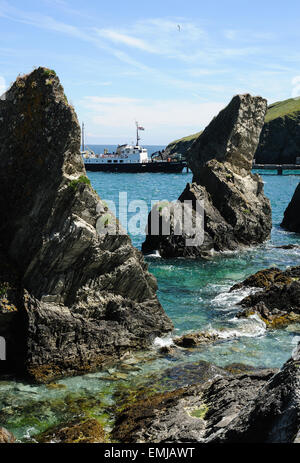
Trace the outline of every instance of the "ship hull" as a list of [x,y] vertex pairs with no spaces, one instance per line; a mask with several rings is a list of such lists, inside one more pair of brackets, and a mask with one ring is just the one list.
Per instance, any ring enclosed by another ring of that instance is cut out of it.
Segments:
[[186,164],[185,162],[149,162],[147,163],[134,163],[114,164],[86,163],[85,167],[87,171],[117,172],[136,173],[181,173]]

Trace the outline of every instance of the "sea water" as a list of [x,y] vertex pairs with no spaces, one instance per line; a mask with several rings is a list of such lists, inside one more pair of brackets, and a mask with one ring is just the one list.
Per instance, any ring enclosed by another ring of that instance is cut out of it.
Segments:
[[[107,376],[116,372],[117,366],[108,371],[65,379],[58,381],[62,388],[50,390],[45,386],[33,386],[22,382],[0,381],[0,424],[14,432],[19,440],[25,441],[50,426],[67,420],[83,411],[86,415],[95,417],[104,423],[108,431],[113,424],[115,401],[114,393],[121,388],[130,388],[146,381],[159,381],[162,372],[168,388],[177,387],[184,384],[186,374],[192,375],[194,362],[205,360],[223,366],[234,363],[241,363],[258,367],[280,367],[290,356],[300,335],[300,326],[296,324],[283,329],[268,330],[258,317],[247,319],[237,319],[238,303],[251,290],[242,290],[229,293],[230,287],[258,270],[273,266],[284,269],[292,265],[299,265],[300,249],[279,249],[278,246],[289,244],[300,244],[300,236],[283,230],[279,227],[284,212],[300,179],[298,175],[268,175],[262,172],[265,185],[265,194],[272,200],[273,226],[271,239],[265,244],[240,252],[224,253],[208,261],[176,259],[166,260],[154,256],[147,259],[150,271],[156,276],[158,283],[158,296],[164,309],[174,323],[176,334],[206,330],[221,335],[224,341],[192,350],[179,350],[175,356],[155,356],[159,347],[172,344],[172,336],[156,339],[149,352],[137,356],[138,369],[128,372],[128,378],[117,381],[108,381]],[[118,207],[119,192],[127,192],[128,202],[139,199],[146,201],[150,210],[151,200],[175,200],[192,179],[191,174],[136,174],[95,172],[88,174],[92,184],[102,199],[114,201]],[[131,237],[134,245],[140,248],[145,237],[142,233]],[[156,146],[153,151],[162,148]]]

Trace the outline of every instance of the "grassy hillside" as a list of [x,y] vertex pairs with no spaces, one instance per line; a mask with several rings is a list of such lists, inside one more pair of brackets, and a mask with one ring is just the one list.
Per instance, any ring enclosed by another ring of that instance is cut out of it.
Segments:
[[201,131],[196,133],[182,138],[171,142],[168,146],[177,144],[182,143],[191,142],[195,140],[195,139],[199,137],[199,135],[203,132]]
[[297,116],[300,111],[300,97],[296,97],[298,98],[293,98],[279,102],[274,103],[269,106],[268,110],[266,115],[265,122],[269,122],[277,118],[287,116],[294,118]]

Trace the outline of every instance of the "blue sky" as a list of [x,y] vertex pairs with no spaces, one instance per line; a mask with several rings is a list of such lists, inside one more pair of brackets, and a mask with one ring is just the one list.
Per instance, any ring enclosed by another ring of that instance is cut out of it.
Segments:
[[122,1],[70,0],[0,0],[0,95],[19,74],[28,73],[36,66],[45,66],[55,69],[60,78],[69,99],[75,107],[80,121],[87,125],[87,143],[119,143],[132,141],[134,137],[134,121],[138,120],[146,129],[143,135],[143,144],[166,144],[172,140],[201,130],[221,108],[227,104],[234,94],[247,92],[267,98],[269,102],[300,96],[300,1],[254,0],[250,1],[224,0],[205,1],[199,0]]

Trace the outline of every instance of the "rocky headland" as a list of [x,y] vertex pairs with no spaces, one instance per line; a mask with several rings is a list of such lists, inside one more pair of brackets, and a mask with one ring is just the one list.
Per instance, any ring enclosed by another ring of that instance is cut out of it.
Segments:
[[[193,183],[188,184],[176,203],[165,202],[157,203],[149,214],[147,236],[142,248],[144,254],[158,250],[161,256],[166,258],[179,257],[194,257],[205,258],[216,252],[236,249],[261,243],[268,239],[272,227],[270,202],[264,195],[263,182],[259,175],[251,173],[253,157],[256,150],[268,103],[262,97],[253,97],[248,94],[235,96],[227,107],[217,116],[194,142],[187,153],[188,163],[193,173]],[[187,230],[184,225],[187,216],[194,226]],[[153,223],[158,223],[155,230],[153,230]],[[164,232],[170,226],[170,233]],[[200,213],[196,208],[200,204]],[[189,205],[183,204],[187,200]]]
[[300,156],[300,97],[274,103],[268,107],[268,111],[266,115],[265,123],[262,130],[258,147],[254,157],[257,163],[262,164],[296,164],[296,158]]
[[286,229],[289,231],[293,232],[300,233],[300,183],[299,183],[291,200],[291,201],[288,206],[284,213],[284,217],[282,223],[281,222],[281,227]]
[[80,128],[74,109],[68,102],[57,75],[51,69],[39,68],[29,74],[18,78],[0,102],[0,255],[0,336],[5,337],[7,344],[7,360],[0,362],[3,371],[17,370],[19,374],[28,376],[35,381],[46,382],[62,376],[87,372],[99,367],[108,359],[121,356],[124,352],[147,347],[155,337],[172,330],[172,324],[164,312],[156,296],[157,284],[155,278],[149,273],[141,253],[133,247],[130,238],[121,228],[117,220],[90,185],[80,153]]

